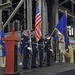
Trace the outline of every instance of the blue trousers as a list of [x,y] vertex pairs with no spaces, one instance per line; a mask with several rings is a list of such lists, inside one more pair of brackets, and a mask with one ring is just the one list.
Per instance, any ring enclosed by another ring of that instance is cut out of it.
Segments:
[[29,50],[27,48],[23,48],[23,66],[26,67],[28,66],[29,58]]
[[52,52],[47,49],[47,65],[50,65],[50,60],[51,54],[50,56],[51,53]]
[[43,61],[43,47],[42,46],[38,46],[39,50],[39,65],[42,65]]

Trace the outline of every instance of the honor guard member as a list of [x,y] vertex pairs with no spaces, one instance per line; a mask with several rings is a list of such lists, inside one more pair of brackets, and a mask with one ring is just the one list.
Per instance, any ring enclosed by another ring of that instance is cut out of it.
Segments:
[[33,30],[31,30],[31,37],[32,49],[32,61],[31,68],[36,68],[36,63],[37,51],[37,44],[35,35],[35,31]]
[[43,65],[43,42],[44,40],[41,36],[41,38],[38,42],[39,55],[39,67],[42,67]]
[[23,51],[22,50],[23,58],[23,69],[27,69],[28,67],[29,55],[29,51],[28,46],[29,48],[29,42],[28,31],[27,30],[23,30],[22,35],[23,33],[22,37],[22,41]]
[[50,66],[50,58],[51,50],[50,52],[51,46],[51,41],[48,33],[47,35],[46,33],[45,38],[45,50],[47,58],[46,61],[47,59],[47,66]]

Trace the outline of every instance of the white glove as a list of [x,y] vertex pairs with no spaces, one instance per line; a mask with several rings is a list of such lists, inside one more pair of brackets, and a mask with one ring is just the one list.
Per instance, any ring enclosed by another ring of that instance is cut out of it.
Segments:
[[50,38],[51,37],[46,38],[49,40]]
[[50,49],[50,51],[53,51],[53,49]]
[[31,47],[27,47],[28,50],[32,50],[32,48]]

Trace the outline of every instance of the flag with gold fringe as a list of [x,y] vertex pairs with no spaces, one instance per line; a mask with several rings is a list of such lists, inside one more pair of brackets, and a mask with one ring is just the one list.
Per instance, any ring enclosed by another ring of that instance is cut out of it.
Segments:
[[69,38],[67,30],[67,21],[66,12],[61,18],[59,22],[56,27],[56,29],[60,32],[64,39],[65,45],[65,51],[66,49],[65,54],[66,52],[69,56],[69,47],[70,45]]
[[41,25],[42,21],[40,12],[39,11],[39,7],[37,3],[36,7],[36,11],[35,24],[35,31],[36,41],[38,42],[40,39],[42,35],[41,30],[42,30]]
[[5,36],[4,31],[4,27],[1,32],[1,39],[2,51],[2,57],[6,56],[5,45],[3,41],[2,40]]

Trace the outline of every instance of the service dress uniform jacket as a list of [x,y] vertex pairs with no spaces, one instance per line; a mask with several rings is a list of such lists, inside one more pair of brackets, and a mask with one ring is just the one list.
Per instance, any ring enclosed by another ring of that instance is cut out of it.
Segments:
[[29,59],[29,52],[28,47],[30,46],[29,43],[29,37],[24,35],[22,37],[22,41],[23,53],[23,64],[24,68],[27,68]]
[[45,39],[45,50],[47,58],[47,66],[50,66],[50,58],[51,50],[50,52],[51,46],[51,40],[49,39]]
[[42,66],[43,62],[43,43],[44,39],[42,37],[38,42],[39,55],[39,67],[42,67],[43,65]]
[[36,67],[36,63],[37,51],[37,43],[36,45],[37,41],[36,43],[36,37],[33,35],[31,35],[31,39],[32,47],[32,63],[31,67],[34,68]]

